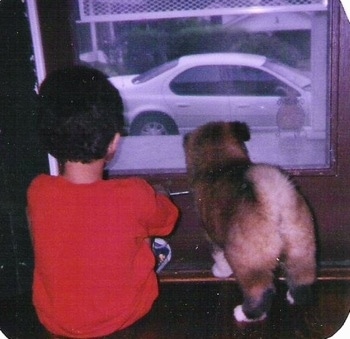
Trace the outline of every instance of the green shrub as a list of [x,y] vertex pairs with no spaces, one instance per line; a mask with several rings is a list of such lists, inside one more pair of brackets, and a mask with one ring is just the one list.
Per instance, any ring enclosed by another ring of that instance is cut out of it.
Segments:
[[[309,52],[308,47],[309,35],[302,34],[301,36],[305,42],[297,47],[294,43],[291,43],[287,40],[295,41],[299,41],[299,32],[291,32],[288,39],[283,38],[283,35],[268,33],[239,31],[220,25],[210,25],[206,22],[197,20],[176,20],[169,22],[159,22],[144,27],[140,26],[124,32],[123,40],[127,42],[127,52],[125,56],[125,62],[129,73],[139,73],[164,62],[170,60],[177,58],[183,55],[219,52],[238,52],[264,55],[270,58],[276,59],[291,66],[298,66],[298,62],[309,59]],[[292,39],[294,33],[296,38]]]

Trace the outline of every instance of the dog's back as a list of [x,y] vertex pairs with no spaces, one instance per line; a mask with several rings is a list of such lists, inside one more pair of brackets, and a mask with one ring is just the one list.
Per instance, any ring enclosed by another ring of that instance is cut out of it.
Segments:
[[[244,303],[236,309],[235,316],[237,320],[253,321],[262,319],[268,310],[274,290],[274,271],[282,260],[287,271],[288,299],[291,303],[300,301],[315,279],[316,264],[315,257],[316,248],[312,215],[304,199],[298,192],[289,178],[276,167],[268,165],[251,163],[244,142],[249,140],[250,134],[247,125],[239,122],[227,123],[218,122],[204,125],[187,137],[184,144],[189,178],[203,223],[210,237],[216,245],[219,255],[213,254],[217,266],[221,265],[215,258],[224,261],[231,267],[244,293]],[[231,269],[226,270],[228,274],[232,273]]]
[[[274,166],[260,164],[250,166],[245,175],[254,189],[255,202],[242,203],[241,214],[234,217],[231,221],[230,231],[227,235],[226,247],[228,252],[232,252],[232,263],[236,271],[243,270],[250,266],[253,271],[265,266],[268,270],[274,270],[278,263],[283,261],[287,271],[289,281],[291,285],[308,285],[314,283],[316,266],[315,257],[316,248],[313,218],[306,201],[286,175]],[[240,251],[230,251],[229,248],[236,248],[241,247]],[[238,265],[245,266],[238,269]]]

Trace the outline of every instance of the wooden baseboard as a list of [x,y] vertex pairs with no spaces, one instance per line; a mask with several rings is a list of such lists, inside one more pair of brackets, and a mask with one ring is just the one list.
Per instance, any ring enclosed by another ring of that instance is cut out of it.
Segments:
[[[236,280],[233,274],[231,277],[223,279],[217,278],[213,276],[210,270],[198,270],[192,268],[187,270],[184,269],[180,270],[165,270],[159,274],[159,279],[161,283],[211,283],[227,281],[235,282]],[[350,283],[350,267],[346,266],[347,267],[322,267],[318,269],[317,281],[345,281]],[[278,275],[278,280],[285,280],[285,277],[282,275]]]

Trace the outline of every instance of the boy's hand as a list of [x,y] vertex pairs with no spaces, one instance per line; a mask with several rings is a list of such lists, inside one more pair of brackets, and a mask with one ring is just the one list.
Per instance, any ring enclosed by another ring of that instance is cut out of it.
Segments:
[[170,196],[170,192],[163,186],[160,184],[154,184],[156,185],[152,185],[152,186],[157,193],[165,195],[168,197]]

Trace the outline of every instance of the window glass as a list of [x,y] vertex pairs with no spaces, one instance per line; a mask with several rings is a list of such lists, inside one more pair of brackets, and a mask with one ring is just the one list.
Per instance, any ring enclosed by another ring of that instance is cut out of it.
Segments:
[[201,95],[205,96],[216,95],[224,95],[221,89],[222,80],[221,80],[218,66],[212,65],[214,66],[205,66],[193,67],[181,73],[172,80],[170,84],[170,88],[175,94],[182,95]]
[[286,83],[267,72],[255,68],[243,66],[223,66],[221,69],[221,77],[227,88],[227,94],[231,95],[261,96],[268,96],[279,97],[289,95],[299,96],[298,91],[291,88]]
[[177,60],[173,60],[153,68],[135,77],[132,81],[134,84],[141,83],[148,81],[177,66],[178,61]]
[[182,139],[184,134],[207,122],[220,120],[229,121],[240,120],[248,123],[251,130],[251,139],[247,144],[253,161],[272,163],[288,169],[328,169],[331,165],[331,148],[329,133],[329,118],[327,81],[328,49],[328,3],[324,0],[219,1],[199,0],[181,1],[75,0],[76,4],[73,25],[77,49],[76,56],[78,62],[100,69],[110,77],[110,81],[118,88],[124,101],[128,136],[124,136],[118,154],[109,166],[109,170],[117,172],[185,172],[185,166]]

